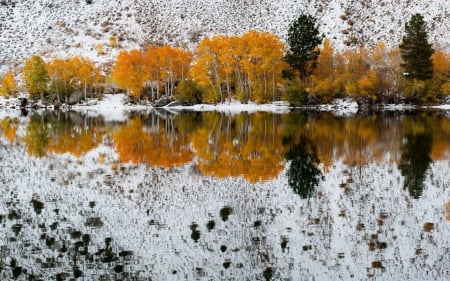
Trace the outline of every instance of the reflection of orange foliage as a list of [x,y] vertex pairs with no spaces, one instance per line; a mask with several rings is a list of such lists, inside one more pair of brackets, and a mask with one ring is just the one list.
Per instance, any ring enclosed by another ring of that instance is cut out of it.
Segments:
[[432,149],[431,151],[430,156],[433,161],[440,160],[445,160],[450,159],[450,148],[449,141],[444,139],[440,139],[442,140],[435,141],[433,142]]
[[96,147],[101,141],[101,135],[96,133],[91,129],[84,131],[78,132],[74,129],[67,132],[54,137],[50,138],[49,142],[48,151],[60,154],[69,153],[77,157],[79,157],[85,154]]
[[149,166],[159,166],[169,168],[182,165],[192,160],[192,153],[190,150],[188,140],[185,140],[179,136],[166,133],[164,126],[155,132],[146,132],[142,122],[139,118],[131,119],[129,124],[121,127],[114,135],[115,146],[121,162],[131,162],[136,164],[145,163]]
[[18,125],[16,121],[17,120],[11,120],[10,118],[6,117],[0,121],[0,126],[6,139],[11,143],[13,143],[16,137],[16,134]]
[[[216,126],[219,120],[215,120],[216,122],[210,120],[206,126],[196,132],[192,139],[192,144],[199,158],[199,168],[203,173],[213,175],[217,177],[234,177],[241,176],[249,181],[253,183],[262,180],[268,180],[274,178],[281,172],[284,167],[283,155],[281,141],[282,137],[281,130],[277,129],[276,122],[272,122],[272,118],[264,118],[271,115],[265,114],[255,114],[246,118],[250,120],[230,120],[234,117],[228,116],[225,125],[226,130],[221,130],[220,126]],[[230,126],[232,122],[235,122],[234,126]]]

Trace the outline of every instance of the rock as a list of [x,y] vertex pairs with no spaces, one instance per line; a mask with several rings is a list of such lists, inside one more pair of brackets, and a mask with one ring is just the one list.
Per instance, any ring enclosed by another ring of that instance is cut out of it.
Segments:
[[172,102],[172,98],[171,97],[163,96],[162,97],[154,102],[153,106],[156,107],[162,107],[167,105]]
[[87,101],[87,104],[88,106],[97,105],[98,101],[98,99],[91,99]]
[[20,108],[24,108],[26,107],[28,103],[28,99],[26,98],[20,98],[18,99],[19,101]]
[[169,107],[184,106],[192,106],[192,103],[180,101],[173,101],[171,102],[165,106]]
[[79,103],[84,96],[83,92],[81,91],[74,91],[69,97],[67,101],[68,106],[69,105],[73,105]]

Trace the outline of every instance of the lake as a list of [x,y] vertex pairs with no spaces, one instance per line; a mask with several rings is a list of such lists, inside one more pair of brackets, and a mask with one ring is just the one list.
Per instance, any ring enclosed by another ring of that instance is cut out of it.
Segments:
[[280,114],[266,112],[233,114],[209,112],[126,111],[121,119],[85,111],[54,111],[24,112],[0,109],[0,280],[7,280],[270,280],[449,280],[450,271],[450,114],[444,111],[384,112],[367,112],[349,116],[341,116],[327,112],[302,111]]

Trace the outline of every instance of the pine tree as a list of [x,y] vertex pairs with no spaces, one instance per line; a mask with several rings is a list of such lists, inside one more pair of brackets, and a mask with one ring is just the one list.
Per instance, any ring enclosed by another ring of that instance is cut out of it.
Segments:
[[311,15],[301,14],[297,19],[290,24],[289,28],[287,41],[289,48],[284,60],[289,63],[292,68],[298,70],[302,79],[306,77],[315,66],[315,62],[320,52],[319,51],[318,47],[322,42],[324,35],[320,35],[318,25],[315,18]]
[[409,22],[405,24],[405,30],[406,34],[403,38],[402,42],[400,45],[401,56],[403,60],[402,66],[405,72],[411,79],[424,80],[432,79],[433,73],[433,67],[432,56],[434,52],[432,45],[428,43],[428,37],[427,26],[421,14],[414,14]]

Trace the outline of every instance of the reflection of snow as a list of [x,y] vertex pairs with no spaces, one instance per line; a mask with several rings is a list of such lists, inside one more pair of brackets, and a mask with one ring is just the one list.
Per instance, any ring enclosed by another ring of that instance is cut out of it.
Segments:
[[349,116],[357,113],[359,108],[357,102],[353,100],[349,99],[334,99],[330,104],[322,105],[318,108],[323,111],[331,111],[337,116]]
[[[285,172],[272,181],[251,184],[240,178],[218,179],[192,174],[189,166],[170,170],[149,169],[144,166],[121,165],[118,170],[112,170],[111,163],[116,156],[112,155],[109,160],[97,164],[97,155],[112,152],[101,147],[77,160],[69,155],[55,156],[39,159],[29,158],[22,148],[1,143],[0,148],[0,175],[2,190],[0,198],[1,214],[7,213],[7,202],[14,200],[16,206],[23,211],[23,218],[31,217],[39,222],[53,222],[65,218],[64,225],[93,234],[93,245],[104,245],[104,237],[113,237],[113,241],[121,248],[134,251],[142,263],[133,266],[134,270],[142,270],[142,275],[167,280],[196,279],[199,267],[206,277],[215,280],[226,278],[259,279],[267,267],[274,268],[275,280],[290,278],[294,280],[310,279],[325,280],[347,279],[364,280],[368,273],[385,280],[446,280],[448,273],[445,266],[449,264],[450,226],[445,220],[444,204],[450,197],[448,167],[448,160],[431,164],[423,196],[416,200],[411,199],[403,188],[403,179],[395,164],[371,164],[359,167],[350,167],[336,161],[325,175],[325,179],[316,190],[316,196],[308,200],[301,200],[288,186]],[[39,228],[24,224],[19,240],[37,242],[41,234]],[[35,262],[36,256],[22,256],[24,249],[18,246],[11,249],[21,264],[39,267]],[[28,204],[36,193],[46,204],[40,216],[36,217]],[[93,212],[102,219],[103,227],[96,231],[84,224]],[[226,221],[221,218],[219,210],[228,205],[233,210]],[[190,226],[196,223],[200,232],[199,242],[194,242]],[[435,228],[432,232],[423,232],[423,224],[431,221]],[[2,244],[6,244],[8,231],[0,233]],[[222,264],[231,260],[231,266],[227,271]],[[214,229],[208,230],[207,223],[215,221]],[[9,230],[14,222],[6,221],[5,229]],[[96,202],[95,209],[90,208],[88,202]],[[284,241],[288,241],[285,249],[280,245]],[[52,250],[46,249],[43,253],[50,255]],[[220,246],[227,246],[223,252]],[[53,212],[57,207],[59,214]]]

